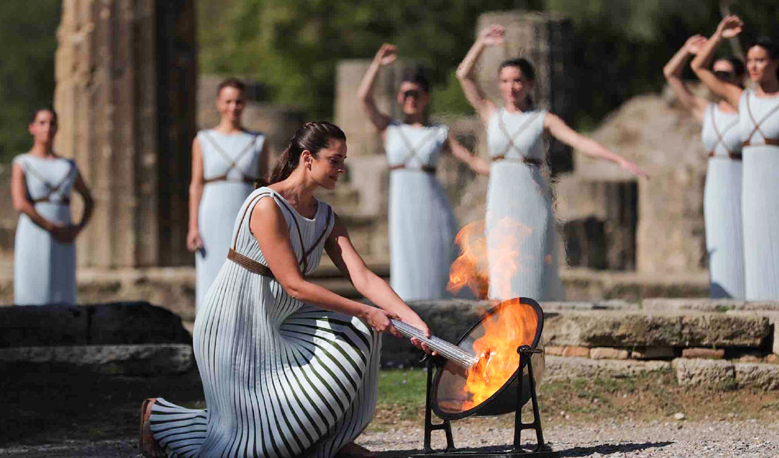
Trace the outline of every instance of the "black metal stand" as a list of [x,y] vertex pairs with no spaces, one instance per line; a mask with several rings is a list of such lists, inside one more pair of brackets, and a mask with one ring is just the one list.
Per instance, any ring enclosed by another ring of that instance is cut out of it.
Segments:
[[[449,420],[444,420],[438,424],[432,424],[432,407],[433,371],[445,361],[439,358],[429,357],[427,367],[427,386],[425,410],[424,454],[412,455],[416,457],[460,457],[511,458],[519,457],[534,458],[559,458],[561,453],[552,451],[550,447],[546,445],[544,441],[538,404],[535,381],[531,358],[533,354],[542,352],[542,350],[533,349],[529,346],[523,346],[517,349],[520,356],[517,385],[518,395],[515,416],[515,426],[513,447],[509,449],[481,450],[465,449],[459,450],[455,448]],[[529,377],[530,397],[534,420],[530,423],[522,423],[522,402],[524,391],[524,384],[522,378],[522,368],[526,363]],[[524,451],[521,446],[521,431],[532,428],[536,431],[537,445],[532,451]],[[443,451],[434,451],[431,446],[432,431],[445,430],[447,446]]]

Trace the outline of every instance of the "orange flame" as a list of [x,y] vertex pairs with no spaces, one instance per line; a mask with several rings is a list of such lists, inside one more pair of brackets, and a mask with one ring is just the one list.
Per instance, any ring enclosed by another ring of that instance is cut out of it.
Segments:
[[[488,245],[485,235],[485,225],[483,220],[470,223],[460,230],[455,239],[455,243],[460,246],[461,253],[451,266],[449,283],[446,290],[456,294],[465,286],[469,287],[478,298],[487,298],[489,288],[491,297],[510,298],[517,295],[512,293],[511,279],[517,271],[521,271],[524,260],[520,247],[532,232],[529,227],[504,216],[491,230],[491,243]],[[488,260],[494,263],[492,279],[488,274]]]
[[474,341],[473,348],[474,352],[481,356],[481,361],[468,371],[466,383],[464,388],[465,392],[470,393],[469,400],[462,407],[469,409],[484,402],[498,390],[518,368],[519,358],[517,348],[523,345],[532,345],[538,324],[536,315],[531,308],[520,303],[519,299],[512,299],[509,303],[503,306],[498,313],[491,315],[482,322],[486,334]]

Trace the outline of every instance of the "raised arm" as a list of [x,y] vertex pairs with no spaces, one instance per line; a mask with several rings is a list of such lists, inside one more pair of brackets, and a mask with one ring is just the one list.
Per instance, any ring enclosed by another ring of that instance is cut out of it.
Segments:
[[375,56],[359,87],[358,92],[364,110],[378,130],[382,132],[386,129],[391,120],[389,116],[381,112],[376,105],[373,96],[373,87],[379,71],[381,67],[391,64],[396,60],[397,54],[397,50],[394,45],[385,43],[380,47]]
[[706,99],[693,94],[682,80],[682,74],[684,67],[691,57],[699,52],[701,48],[706,42],[705,37],[698,35],[689,38],[684,45],[672,58],[665,66],[663,70],[665,78],[681,103],[687,110],[691,112],[695,119],[702,122],[704,117],[705,111],[709,103]]
[[[337,267],[341,270],[360,293],[373,303],[390,314],[399,317],[402,321],[422,330],[425,334],[430,335],[427,325],[421,319],[394,291],[386,282],[369,269],[354,248],[351,242],[346,228],[336,215],[335,225],[326,243],[325,248],[329,256]],[[416,346],[423,347],[416,342]]]
[[551,135],[557,139],[590,157],[604,159],[615,163],[624,169],[638,176],[648,177],[649,176],[634,163],[612,152],[607,148],[594,140],[591,139],[578,133],[568,126],[564,121],[554,114],[546,113],[544,121],[544,127]]
[[691,66],[693,70],[701,81],[709,87],[714,93],[728,101],[734,107],[738,107],[739,102],[743,89],[736,85],[723,81],[719,80],[709,68],[713,59],[714,52],[722,40],[735,37],[741,32],[743,25],[742,20],[733,14],[724,18],[718,26],[716,31],[709,39],[693,60]]
[[192,153],[192,170],[191,181],[189,189],[189,227],[187,237],[187,248],[193,252],[203,247],[202,239],[199,233],[199,227],[198,223],[199,213],[199,208],[204,188],[203,165],[202,149],[198,137],[193,140]]
[[466,98],[471,105],[477,112],[485,125],[488,124],[491,114],[496,109],[495,105],[484,93],[474,78],[473,73],[476,64],[485,48],[489,46],[502,44],[505,31],[502,26],[495,25],[491,25],[480,32],[476,41],[470,49],[458,68],[456,74]]
[[444,145],[444,151],[449,152],[457,159],[469,166],[474,172],[485,176],[489,176],[490,170],[490,166],[488,162],[472,153],[460,143],[452,133],[449,133],[447,141]]

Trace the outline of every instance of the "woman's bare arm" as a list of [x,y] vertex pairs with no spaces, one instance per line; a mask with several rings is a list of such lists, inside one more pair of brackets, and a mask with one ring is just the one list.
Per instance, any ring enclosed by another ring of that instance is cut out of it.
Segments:
[[202,239],[199,233],[199,206],[201,201],[204,188],[203,164],[202,149],[198,138],[195,138],[192,147],[192,161],[191,180],[189,190],[189,227],[187,237],[187,248],[193,252],[203,247]]
[[10,189],[11,193],[12,201],[15,210],[28,216],[31,221],[46,231],[51,233],[55,228],[56,225],[42,216],[35,208],[34,204],[28,198],[25,174],[20,164],[14,162],[12,166]]
[[689,38],[684,45],[672,58],[666,65],[663,70],[666,80],[683,106],[691,113],[696,120],[702,122],[704,117],[705,111],[709,103],[706,99],[693,94],[682,80],[682,75],[684,67],[691,57],[696,54],[705,45],[706,39],[699,34]]
[[477,62],[485,48],[489,46],[502,44],[505,31],[502,26],[492,25],[481,31],[479,37],[470,49],[458,68],[456,74],[466,98],[473,108],[476,110],[484,124],[487,125],[492,114],[496,107],[494,103],[487,97],[477,82],[473,77],[473,73]]
[[390,44],[385,43],[380,47],[375,56],[358,89],[358,95],[363,104],[363,109],[369,117],[372,122],[380,132],[384,131],[391,121],[390,117],[379,110],[373,98],[373,88],[379,71],[382,66],[388,65],[396,60],[397,50],[395,46]]
[[456,158],[470,167],[475,172],[481,175],[489,176],[490,172],[490,166],[488,162],[472,153],[456,139],[454,135],[450,133],[448,137],[447,141],[444,145],[444,150],[450,153]]
[[730,38],[734,37],[740,33],[744,23],[736,16],[732,15],[724,18],[720,23],[714,34],[709,39],[691,63],[691,67],[701,81],[708,86],[711,91],[728,101],[734,107],[739,107],[739,99],[744,90],[736,85],[723,81],[719,80],[709,68],[714,56],[714,52],[723,38]]

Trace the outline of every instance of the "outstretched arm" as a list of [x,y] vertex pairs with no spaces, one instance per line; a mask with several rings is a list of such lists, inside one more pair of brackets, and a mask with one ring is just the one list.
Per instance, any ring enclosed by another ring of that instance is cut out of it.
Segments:
[[589,138],[578,133],[568,126],[564,121],[554,114],[546,113],[544,121],[544,127],[553,136],[557,139],[590,157],[601,158],[615,163],[624,169],[638,176],[648,177],[648,175],[634,163],[612,152],[607,148],[599,143]]
[[451,153],[457,159],[469,166],[474,172],[488,177],[490,172],[490,167],[488,162],[472,153],[464,146],[460,143],[452,133],[449,134],[447,141],[444,145],[444,150]]
[[709,68],[713,58],[715,50],[723,38],[731,38],[737,36],[742,30],[743,22],[736,15],[731,15],[724,18],[718,26],[716,31],[709,39],[698,54],[692,61],[691,66],[693,70],[701,81],[709,87],[714,93],[728,101],[734,107],[738,107],[739,102],[743,89],[736,85],[724,81],[720,81]]
[[395,46],[390,44],[385,43],[380,47],[375,56],[359,87],[358,92],[364,110],[378,130],[382,132],[386,129],[391,120],[389,116],[381,112],[376,105],[373,96],[373,87],[379,71],[382,66],[388,65],[395,61],[397,56],[397,50]]
[[477,62],[486,47],[496,45],[502,44],[505,31],[503,27],[496,25],[491,25],[479,33],[479,37],[470,49],[458,68],[456,74],[466,98],[471,105],[477,112],[485,125],[488,124],[490,116],[495,109],[495,105],[484,93],[476,81],[473,77],[473,72]]
[[[428,327],[421,319],[395,292],[386,282],[369,269],[354,248],[351,242],[346,228],[336,215],[334,227],[326,243],[325,248],[328,254],[335,264],[344,274],[361,294],[386,312],[423,331],[426,335],[430,335]],[[420,343],[415,341],[415,345]]]
[[664,75],[667,81],[681,103],[699,122],[703,121],[704,114],[709,102],[704,98],[694,95],[687,86],[681,79],[683,70],[685,65],[693,55],[697,54],[706,41],[705,37],[698,35],[689,38],[684,45],[672,58],[665,66],[663,70]]

